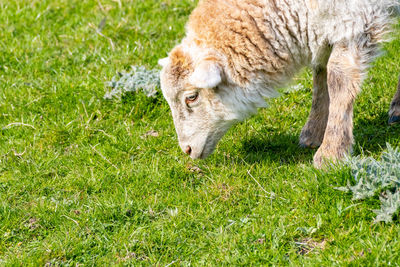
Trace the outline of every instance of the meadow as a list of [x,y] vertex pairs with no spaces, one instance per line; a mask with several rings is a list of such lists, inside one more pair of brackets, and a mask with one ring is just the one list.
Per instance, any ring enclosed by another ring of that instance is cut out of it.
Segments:
[[[103,95],[111,89],[106,85],[119,71],[129,71],[132,65],[144,66],[149,69],[159,68],[156,63],[184,36],[184,24],[197,1],[185,0],[0,0],[0,265],[13,266],[137,265],[178,266],[291,265],[322,266],[379,266],[400,264],[400,226],[397,218],[392,224],[375,223],[373,209],[379,208],[379,197],[354,202],[351,195],[334,189],[353,179],[346,165],[317,171],[312,165],[313,150],[299,148],[298,138],[311,106],[312,80],[309,70],[303,71],[295,80],[298,90],[282,92],[280,97],[269,101],[270,107],[259,111],[258,115],[234,127],[221,141],[215,153],[203,161],[191,160],[180,150],[168,105],[160,93],[153,99],[141,94],[127,94],[120,99],[106,100]],[[396,26],[391,42],[385,45],[384,55],[375,62],[355,106],[355,137],[354,154],[379,158],[389,144],[394,147],[400,146],[400,126],[387,126],[390,101],[395,92],[400,66],[400,27]]]

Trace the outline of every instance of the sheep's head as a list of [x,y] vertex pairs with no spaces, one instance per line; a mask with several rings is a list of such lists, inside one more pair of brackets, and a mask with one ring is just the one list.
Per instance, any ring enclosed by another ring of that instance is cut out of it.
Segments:
[[195,59],[182,49],[179,45],[170,53],[168,58],[162,59],[158,63],[163,66],[161,73],[161,87],[163,94],[169,105],[171,110],[180,146],[182,150],[193,158],[205,158],[213,152],[217,143],[233,124],[241,119],[240,110],[238,107],[243,105],[238,97],[233,93],[225,83],[224,73],[221,64],[216,57],[208,55]]

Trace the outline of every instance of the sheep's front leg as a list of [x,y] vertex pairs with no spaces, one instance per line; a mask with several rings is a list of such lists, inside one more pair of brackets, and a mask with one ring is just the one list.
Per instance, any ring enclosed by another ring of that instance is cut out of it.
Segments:
[[329,112],[327,125],[322,143],[314,157],[314,165],[319,168],[323,166],[327,159],[334,162],[344,157],[351,149],[353,141],[353,103],[360,89],[362,78],[362,66],[359,55],[355,49],[350,51],[346,46],[338,45],[333,48],[331,56],[328,63],[327,74],[327,80],[329,96]]
[[323,140],[324,135],[327,123],[329,111],[329,98],[327,82],[327,71],[326,66],[319,66],[313,68],[313,93],[312,106],[310,114],[307,122],[303,128],[300,137],[300,146],[305,147],[315,148],[320,146]]
[[389,124],[393,124],[400,123],[400,78],[399,76],[398,88],[397,86],[397,91],[391,103],[390,109],[389,112]]

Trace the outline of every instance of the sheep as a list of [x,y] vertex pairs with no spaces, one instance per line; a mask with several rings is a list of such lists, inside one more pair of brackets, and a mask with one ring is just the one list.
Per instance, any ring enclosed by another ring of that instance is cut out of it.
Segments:
[[[313,160],[315,167],[320,168],[331,162],[336,162],[350,153],[353,142],[353,103],[360,90],[369,65],[379,54],[380,48],[391,28],[393,8],[397,8],[399,3],[389,0],[201,0],[190,16],[186,28],[186,36],[169,54],[167,58],[158,61],[162,68],[160,76],[162,92],[170,107],[180,146],[182,150],[192,158],[205,158],[213,152],[217,143],[232,125],[243,120],[256,113],[259,108],[266,107],[265,98],[277,96],[276,89],[285,85],[301,69],[306,66],[311,67],[313,72],[313,95],[311,111],[307,122],[300,133],[300,147],[318,148]],[[393,122],[399,119],[396,106],[400,112],[400,101],[394,101],[392,114]]]
[[395,95],[391,102],[389,113],[389,123],[390,125],[400,123],[400,75],[396,94]]

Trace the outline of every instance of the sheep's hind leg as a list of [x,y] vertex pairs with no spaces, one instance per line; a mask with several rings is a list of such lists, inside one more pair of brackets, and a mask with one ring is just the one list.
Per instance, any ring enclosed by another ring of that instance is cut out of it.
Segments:
[[400,76],[399,79],[397,91],[391,103],[390,109],[389,112],[389,119],[388,123],[391,125],[395,124],[400,123]]
[[336,45],[333,49],[331,56],[328,63],[327,74],[329,98],[329,113],[327,125],[322,143],[314,157],[314,165],[319,168],[323,166],[327,160],[335,162],[343,158],[351,149],[353,141],[353,104],[356,97],[360,90],[362,80],[363,68],[361,52],[350,49],[344,45]]
[[328,119],[329,109],[329,98],[327,82],[327,73],[326,66],[319,67],[313,67],[313,93],[312,106],[309,117],[307,122],[303,128],[300,137],[300,146],[303,147],[316,148],[320,146],[323,140],[324,135]]

